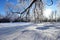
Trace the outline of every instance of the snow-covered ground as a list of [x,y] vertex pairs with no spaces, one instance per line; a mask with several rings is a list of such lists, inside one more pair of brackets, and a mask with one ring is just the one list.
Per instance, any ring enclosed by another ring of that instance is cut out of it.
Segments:
[[36,24],[32,23],[26,23],[22,22],[24,23],[0,23],[0,40],[60,40],[60,23],[34,23]]

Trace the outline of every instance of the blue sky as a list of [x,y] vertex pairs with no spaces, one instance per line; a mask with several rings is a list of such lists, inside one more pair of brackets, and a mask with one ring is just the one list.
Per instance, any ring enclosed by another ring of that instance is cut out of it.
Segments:
[[[0,13],[4,15],[5,15],[5,8],[4,8],[7,1],[5,0],[0,0]],[[15,4],[16,4],[17,1],[15,0],[10,0],[7,2],[11,2]]]
[[[5,15],[5,12],[4,7],[7,1],[5,0],[0,0],[0,13],[4,15]],[[56,10],[56,5],[57,1],[55,0],[53,0],[53,5],[51,6],[47,6],[46,4],[45,8],[46,6],[46,9],[50,8],[54,10]],[[11,2],[15,4],[16,4],[17,0],[10,0],[7,2]],[[44,1],[48,4],[50,4],[50,1],[48,0]]]

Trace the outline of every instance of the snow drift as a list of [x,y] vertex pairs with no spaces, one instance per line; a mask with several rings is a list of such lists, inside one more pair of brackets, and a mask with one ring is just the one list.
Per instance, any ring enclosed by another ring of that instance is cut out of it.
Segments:
[[[53,23],[55,24],[49,23],[44,23],[38,24],[24,23],[23,25],[23,22],[21,26],[21,23],[20,23],[16,24],[15,22],[16,26],[12,27],[14,26],[10,27],[11,26],[5,27],[1,27],[2,25],[0,27],[0,40],[60,40],[60,23]],[[8,25],[12,25],[13,23],[8,24],[7,22]],[[17,25],[19,24],[19,26]],[[24,24],[25,24],[25,25],[24,26]]]

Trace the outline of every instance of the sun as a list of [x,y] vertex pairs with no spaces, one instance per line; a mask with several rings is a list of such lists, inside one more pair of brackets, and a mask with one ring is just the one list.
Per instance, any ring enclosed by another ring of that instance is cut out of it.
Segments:
[[47,9],[43,11],[44,14],[43,15],[47,18],[49,18],[50,14],[51,16],[52,10],[53,9]]

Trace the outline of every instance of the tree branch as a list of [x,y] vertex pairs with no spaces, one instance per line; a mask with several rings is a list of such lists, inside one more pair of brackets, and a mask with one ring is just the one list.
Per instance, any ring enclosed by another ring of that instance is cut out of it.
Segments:
[[[51,4],[47,6],[51,6],[53,4],[53,0],[51,0]],[[47,3],[46,2],[46,4],[47,4]]]
[[23,14],[25,12],[33,5],[36,0],[33,0],[29,6],[22,12],[21,13],[19,12],[11,12],[14,13]]
[[27,12],[27,8],[28,9],[33,5],[36,0],[32,0],[34,1],[22,12],[19,14],[23,14],[26,10]]

